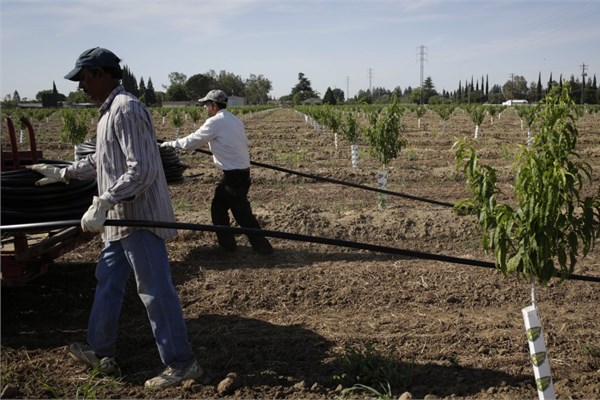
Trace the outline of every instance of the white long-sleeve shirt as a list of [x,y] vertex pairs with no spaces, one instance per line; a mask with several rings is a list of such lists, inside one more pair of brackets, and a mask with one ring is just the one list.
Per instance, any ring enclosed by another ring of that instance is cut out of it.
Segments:
[[215,166],[221,170],[248,169],[250,165],[248,146],[248,139],[242,121],[230,112],[225,109],[221,109],[213,116],[207,119],[203,125],[196,131],[185,137],[171,142],[174,148],[185,150],[194,150],[207,144],[213,155],[213,161]]
[[[66,177],[81,180],[97,178],[99,197],[114,206],[106,218],[120,220],[141,220],[174,222],[175,218],[150,113],[144,105],[133,95],[125,91],[122,86],[118,86],[111,93],[100,108],[100,119],[97,126],[96,137],[96,152],[66,168]],[[146,229],[165,239],[175,236],[177,230],[160,228],[142,228],[105,226],[102,239],[109,241],[119,240],[138,229]]]

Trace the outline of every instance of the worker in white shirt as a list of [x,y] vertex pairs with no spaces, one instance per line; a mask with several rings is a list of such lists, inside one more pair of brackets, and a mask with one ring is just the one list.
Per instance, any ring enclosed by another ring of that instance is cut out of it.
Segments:
[[[222,175],[216,186],[211,205],[211,214],[213,225],[230,226],[229,209],[240,227],[260,229],[260,225],[253,213],[247,195],[251,184],[248,139],[242,121],[226,109],[228,98],[222,90],[211,90],[206,96],[199,100],[206,109],[209,117],[198,130],[183,138],[162,143],[161,147],[172,147],[176,149],[191,151],[207,145],[212,153],[214,165],[222,171]],[[254,251],[262,255],[272,255],[273,247],[265,236],[259,235],[247,235]],[[234,234],[229,232],[217,232],[217,239],[220,246],[227,251],[235,251],[237,246]]]

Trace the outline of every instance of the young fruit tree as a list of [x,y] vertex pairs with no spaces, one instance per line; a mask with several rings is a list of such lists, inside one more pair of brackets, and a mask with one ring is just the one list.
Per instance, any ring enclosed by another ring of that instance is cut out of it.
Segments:
[[455,109],[455,106],[451,105],[440,105],[434,108],[435,111],[441,119],[442,129],[445,132],[446,123],[450,118],[453,114]]
[[188,111],[188,113],[190,116],[193,122],[193,126],[196,127],[201,115],[201,109],[197,107],[190,107]]
[[341,119],[340,130],[345,139],[351,144],[351,159],[352,167],[357,168],[359,164],[359,160],[358,145],[355,143],[358,139],[360,134],[358,124],[353,114],[349,112]]
[[470,109],[469,107],[468,112],[471,117],[472,121],[474,122],[475,126],[474,138],[477,139],[479,136],[480,131],[480,127],[483,121],[485,114],[485,109],[481,106],[476,106],[471,108]]
[[162,117],[162,126],[164,126],[166,117],[169,113],[169,109],[167,108],[162,107],[157,109],[158,114]]
[[171,121],[173,125],[176,129],[175,136],[176,141],[179,138],[180,130],[184,123],[184,120],[180,111],[176,109],[173,109],[170,113],[171,117]]
[[580,159],[576,150],[578,132],[576,125],[576,107],[565,87],[562,91],[554,90],[542,101],[535,106],[535,120],[539,129],[529,146],[521,145],[519,154],[513,165],[515,174],[514,193],[516,207],[496,202],[500,191],[496,184],[496,172],[493,167],[480,163],[475,149],[475,141],[468,139],[459,140],[454,146],[457,170],[462,168],[474,197],[456,204],[458,209],[475,211],[482,230],[484,251],[494,251],[496,267],[504,274],[515,273],[530,280],[532,305],[522,309],[538,395],[541,400],[555,397],[543,332],[535,301],[535,281],[545,285],[553,278],[566,279],[573,271],[579,256],[585,256],[592,249],[600,229],[600,189],[597,194],[584,189],[586,184],[592,183],[592,170],[589,164]]
[[87,113],[81,110],[67,109],[61,110],[62,127],[59,136],[62,141],[74,145],[74,159],[77,159],[77,146],[83,142],[88,132],[87,119]]
[[490,116],[490,126],[493,126],[493,119],[495,115],[499,112],[499,110],[497,106],[492,105],[492,106],[485,107],[487,112]]
[[[379,189],[385,190],[387,186],[387,167],[390,161],[397,157],[402,148],[406,146],[406,138],[400,135],[401,119],[401,110],[396,95],[394,94],[390,105],[386,106],[379,115],[374,113],[370,115],[370,125],[366,128],[365,133],[366,138],[371,147],[371,151],[375,154],[382,165],[382,167],[378,174]],[[378,193],[378,205],[380,209],[386,208],[386,196],[382,193]]]
[[341,122],[338,114],[331,109],[327,108],[324,109],[323,120],[326,127],[330,129],[334,134],[334,145],[337,150],[338,147],[338,134],[340,127]]
[[531,130],[535,121],[536,111],[535,107],[531,106],[521,106],[516,109],[521,121],[521,125],[522,129],[524,124],[527,128],[527,142],[529,146],[532,142],[532,134]]
[[417,117],[417,129],[421,129],[421,119],[425,114],[427,110],[425,106],[421,105],[418,105],[414,110]]

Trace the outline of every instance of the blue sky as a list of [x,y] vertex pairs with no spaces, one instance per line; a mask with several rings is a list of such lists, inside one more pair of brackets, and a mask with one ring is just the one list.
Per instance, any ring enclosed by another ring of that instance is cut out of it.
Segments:
[[341,89],[351,96],[370,87],[418,87],[420,83],[419,45],[425,46],[424,77],[431,76],[437,90],[456,90],[459,82],[488,76],[489,84],[504,84],[512,74],[523,76],[529,82],[537,82],[539,72],[545,85],[551,72],[556,81],[561,73],[566,80],[572,75],[580,78],[584,63],[589,77],[600,79],[600,0],[523,1],[490,0],[228,0],[0,0],[1,68],[0,94],[3,98],[17,90],[22,98],[34,98],[38,91],[51,89],[53,80],[60,92],[66,94],[76,89],[76,84],[62,78],[73,66],[78,55],[89,47],[107,47],[119,56],[137,78],[152,79],[156,91],[169,84],[168,73],[179,72],[189,77],[199,73],[224,70],[246,79],[252,74],[262,75],[273,83],[272,97],[289,94],[298,81],[298,74],[303,72],[315,91],[323,95],[328,87]]

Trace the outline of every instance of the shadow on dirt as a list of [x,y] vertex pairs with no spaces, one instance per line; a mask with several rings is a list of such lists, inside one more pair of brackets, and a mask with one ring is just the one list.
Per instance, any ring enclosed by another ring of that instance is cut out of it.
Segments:
[[[498,371],[489,369],[471,368],[452,365],[448,366],[433,364],[400,363],[398,368],[412,372],[410,385],[403,390],[408,391],[416,398],[423,398],[427,395],[434,395],[440,397],[467,397],[486,392],[492,397],[499,396],[488,391],[489,388],[496,388],[504,386],[531,386],[531,393],[536,393],[532,376],[521,375],[515,376]],[[402,390],[396,393],[402,395]]]
[[[206,314],[187,319],[189,338],[207,375],[202,384],[215,386],[230,373],[236,373],[240,378],[239,384],[246,388],[271,387],[291,388],[300,381],[306,387],[330,397],[339,382],[332,378],[342,373],[344,368],[333,343],[302,325],[277,325],[261,320],[233,315]],[[52,352],[66,359],[66,344],[84,338],[95,285],[94,264],[60,264],[53,267],[51,272],[22,288],[3,288],[2,293],[2,348],[36,350],[64,348],[64,351]],[[394,368],[406,373],[406,386],[392,388],[394,393],[411,392],[414,397],[421,398],[428,394],[439,396],[455,395],[468,396],[499,386],[530,386],[531,376],[515,376],[489,369],[468,368],[457,365],[424,364],[394,360]],[[138,386],[161,369],[150,327],[134,286],[129,285],[121,319],[118,358],[124,383]],[[183,266],[174,277],[184,280],[188,270]],[[338,254],[354,258],[368,257],[372,260],[373,255],[355,254]],[[325,256],[310,253],[310,257]]]
[[381,261],[408,260],[412,258],[391,254],[372,252],[364,250],[332,251],[330,246],[326,251],[307,249],[308,250],[277,248],[271,256],[263,256],[254,252],[250,246],[239,246],[235,252],[227,252],[216,246],[205,247],[201,246],[190,250],[182,262],[172,263],[179,268],[196,268],[200,262],[203,269],[222,270],[236,268],[263,268],[267,266],[271,268],[295,268],[309,266],[315,263],[327,261],[343,261],[352,262],[369,261],[374,262]]

